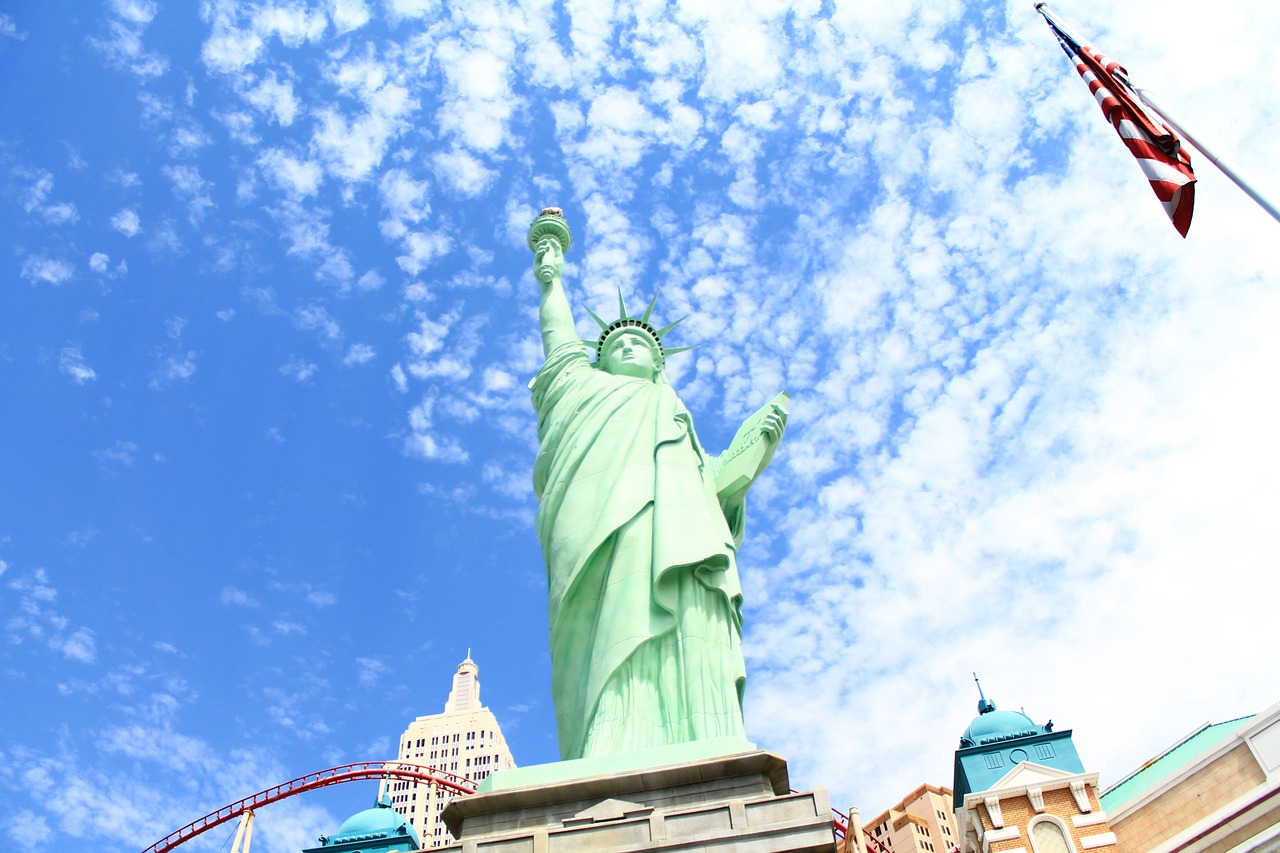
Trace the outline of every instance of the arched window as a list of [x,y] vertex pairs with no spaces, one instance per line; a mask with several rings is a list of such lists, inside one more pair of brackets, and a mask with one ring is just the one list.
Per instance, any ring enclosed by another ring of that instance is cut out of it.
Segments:
[[1029,828],[1029,835],[1031,839],[1034,853],[1076,853],[1074,846],[1060,821],[1051,816],[1045,815],[1036,819]]

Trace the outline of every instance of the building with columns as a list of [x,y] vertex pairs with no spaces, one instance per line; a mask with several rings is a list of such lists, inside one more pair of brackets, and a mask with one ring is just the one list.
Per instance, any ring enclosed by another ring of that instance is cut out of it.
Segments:
[[[468,653],[467,658],[458,665],[443,713],[419,717],[411,722],[401,737],[397,759],[402,762],[426,766],[477,783],[499,770],[511,769],[516,766],[494,714],[481,704],[478,668]],[[438,786],[408,781],[394,781],[390,785],[393,805],[401,813],[407,816],[425,848],[442,846],[454,841],[439,816],[455,794]]]

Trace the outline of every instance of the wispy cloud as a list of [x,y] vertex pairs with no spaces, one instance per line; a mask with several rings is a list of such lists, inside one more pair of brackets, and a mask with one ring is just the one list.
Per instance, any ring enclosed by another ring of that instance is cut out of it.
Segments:
[[281,374],[299,383],[307,382],[318,371],[318,366],[314,363],[299,357],[293,357],[285,364],[281,366],[279,370]]
[[4,628],[11,643],[37,642],[60,654],[67,659],[82,664],[93,664],[97,657],[94,631],[87,627],[73,625],[69,618],[53,608],[59,593],[51,584],[47,571],[41,567],[28,575],[11,580],[7,585],[18,597],[17,613],[8,619]]
[[259,604],[255,597],[246,591],[231,586],[227,586],[222,589],[219,598],[221,604],[245,608],[258,608]]
[[189,351],[182,354],[163,356],[159,367],[153,372],[149,381],[149,387],[159,390],[174,383],[187,383],[197,371],[196,359],[197,355],[195,351]]
[[85,362],[79,347],[75,346],[65,346],[61,351],[59,357],[59,368],[61,372],[68,376],[75,382],[82,385],[97,378],[96,372]]

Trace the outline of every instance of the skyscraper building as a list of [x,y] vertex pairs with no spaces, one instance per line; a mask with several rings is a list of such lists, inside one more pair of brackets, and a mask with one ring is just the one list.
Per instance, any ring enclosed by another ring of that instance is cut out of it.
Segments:
[[[469,654],[457,668],[443,713],[415,718],[401,737],[397,759],[402,762],[424,765],[478,783],[496,771],[515,768],[515,763],[493,713],[481,704],[478,668]],[[453,838],[438,816],[455,794],[438,786],[408,781],[391,782],[392,802],[397,810],[408,817],[425,847],[438,847],[452,842]]]

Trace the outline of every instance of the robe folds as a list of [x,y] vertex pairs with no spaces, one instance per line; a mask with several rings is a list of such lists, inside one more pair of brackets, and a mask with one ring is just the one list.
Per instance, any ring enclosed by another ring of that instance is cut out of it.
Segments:
[[530,385],[538,418],[539,451],[534,469],[534,488],[540,500],[536,524],[547,567],[553,686],[562,759],[604,755],[723,736],[743,736],[742,699],[745,671],[741,649],[741,593],[734,554],[742,533],[742,509],[726,517],[715,492],[715,458],[703,453],[689,414],[663,376],[656,382],[610,374],[593,368],[578,344],[554,350]]

